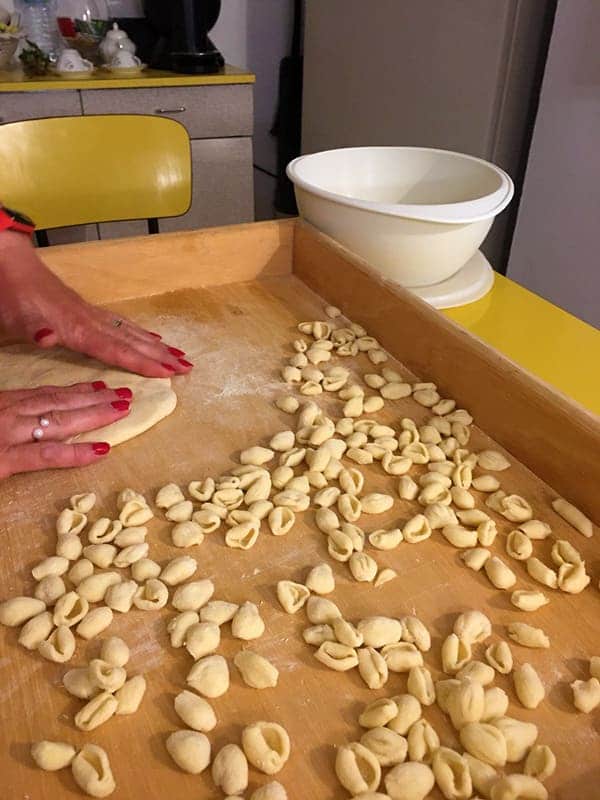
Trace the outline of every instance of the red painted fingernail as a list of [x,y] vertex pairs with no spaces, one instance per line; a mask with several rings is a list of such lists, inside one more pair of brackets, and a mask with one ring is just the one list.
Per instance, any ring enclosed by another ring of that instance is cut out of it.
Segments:
[[103,442],[92,443],[92,448],[94,453],[99,456],[105,455],[109,452],[111,448],[110,444]]
[[185,355],[185,351],[183,351],[179,349],[174,347],[168,346],[167,348],[170,353],[175,356],[181,356]]
[[119,411],[125,411],[129,409],[130,405],[129,401],[125,400],[119,400],[111,402],[111,406],[115,409]]
[[98,380],[100,381],[96,381],[92,382],[92,387],[95,392],[97,392],[106,389],[106,384],[104,381]]
[[185,367],[191,367],[195,366],[190,362],[185,359],[180,358],[179,361],[180,364]]
[[126,387],[122,387],[114,390],[116,395],[120,398],[125,399],[132,399],[133,395],[132,391]]
[[162,336],[159,334],[154,332],[148,331],[149,334],[154,337],[158,339],[162,339]]
[[175,368],[174,367],[170,365],[165,363],[161,363],[161,366],[167,370],[171,372],[175,372]]
[[53,334],[55,332],[51,329],[47,328],[43,328],[39,330],[34,334],[34,341],[39,342],[48,336]]

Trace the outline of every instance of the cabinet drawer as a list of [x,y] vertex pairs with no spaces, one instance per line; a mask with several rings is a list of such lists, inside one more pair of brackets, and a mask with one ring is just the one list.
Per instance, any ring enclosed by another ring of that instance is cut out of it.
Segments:
[[192,139],[251,135],[253,122],[253,104],[252,85],[232,85],[150,88],[146,89],[82,90],[83,114],[106,114],[117,113],[161,115],[175,119],[184,125]]
[[81,105],[78,90],[56,91],[52,90],[45,92],[14,92],[0,93],[0,123],[14,122],[29,119],[63,116],[81,116]]
[[[159,220],[160,232],[183,230],[253,221],[254,213],[252,151],[252,140],[248,137],[242,138],[192,140],[193,193],[191,208],[184,216]],[[103,223],[99,225],[100,235],[103,239],[147,234],[146,221],[125,221],[113,223]]]

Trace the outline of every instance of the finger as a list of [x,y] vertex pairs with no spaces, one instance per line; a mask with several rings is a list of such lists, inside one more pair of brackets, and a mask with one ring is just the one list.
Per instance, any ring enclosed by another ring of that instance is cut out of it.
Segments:
[[[62,441],[78,434],[106,426],[128,415],[130,411],[129,401],[119,400],[110,403],[69,410],[53,410],[44,412],[42,417],[36,416],[18,415],[11,430],[9,443],[13,445],[31,441],[33,437],[33,432],[39,428],[42,432],[44,441]],[[43,426],[41,420],[47,420],[48,424]]]
[[99,392],[79,391],[75,390],[64,392],[53,390],[39,392],[34,395],[19,399],[17,411],[21,415],[39,415],[51,411],[59,411],[104,405],[107,405],[117,400],[132,401],[133,392],[128,387],[121,387],[115,390],[107,388]]
[[[129,319],[116,316],[111,313],[101,309],[102,321],[112,333],[116,333],[123,336],[133,344],[133,340],[146,347],[139,347],[144,354],[157,359],[155,360],[164,360],[165,350],[177,359],[184,357],[187,354],[182,349],[161,341],[162,337],[158,334],[145,330]],[[117,327],[115,324],[116,320],[120,323]]]
[[60,338],[57,332],[43,324],[38,329],[37,324],[34,327],[33,340],[40,348],[47,349],[54,347],[59,343]]
[[112,333],[106,332],[91,331],[89,336],[76,348],[106,362],[148,377],[171,377],[175,374],[189,371],[192,367],[179,363],[178,359],[164,351],[157,357],[148,355],[138,349],[136,345]]
[[10,447],[0,459],[0,479],[19,473],[56,468],[80,467],[93,463],[110,453],[110,445],[104,442],[73,444],[67,444],[50,442],[41,444],[37,443],[22,444]]
[[[73,394],[88,395],[94,402],[98,402],[98,398],[102,397],[107,389],[105,381],[98,381],[77,383],[67,386],[46,385],[24,389],[8,390],[0,392],[0,408],[2,408],[19,403],[38,396],[50,394],[58,401],[59,398],[68,396]],[[130,399],[130,396],[118,394],[121,399]]]

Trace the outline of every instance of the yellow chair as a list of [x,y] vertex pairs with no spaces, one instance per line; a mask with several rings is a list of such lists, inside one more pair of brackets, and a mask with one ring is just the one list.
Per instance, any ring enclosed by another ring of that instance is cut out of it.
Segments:
[[65,226],[114,221],[147,219],[150,233],[158,233],[158,218],[179,216],[189,209],[191,202],[191,161],[189,137],[184,126],[174,120],[144,115],[98,115],[91,116],[44,118],[0,125],[0,203],[28,214],[40,229],[39,244],[47,244],[46,230]]

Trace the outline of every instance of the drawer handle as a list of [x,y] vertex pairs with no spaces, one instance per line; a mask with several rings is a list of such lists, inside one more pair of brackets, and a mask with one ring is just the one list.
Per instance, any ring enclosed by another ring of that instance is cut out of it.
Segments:
[[171,114],[182,113],[186,111],[186,107],[184,106],[179,107],[170,109],[166,108],[157,108],[154,113],[161,114]]

